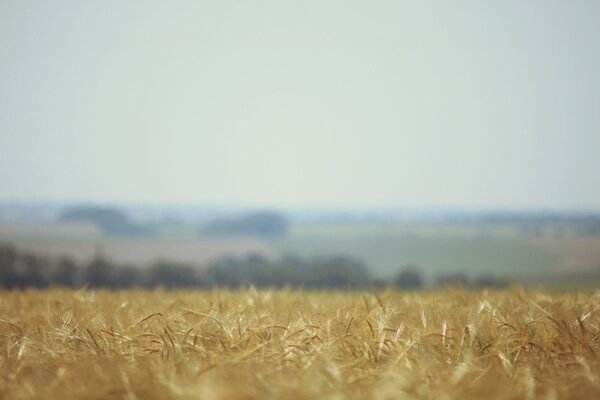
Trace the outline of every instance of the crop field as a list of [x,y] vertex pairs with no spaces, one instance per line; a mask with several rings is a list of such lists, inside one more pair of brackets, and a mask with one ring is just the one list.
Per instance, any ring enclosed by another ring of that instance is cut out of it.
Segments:
[[506,291],[479,291],[443,290],[428,292],[349,292],[257,291],[251,288],[243,291],[101,291],[52,289],[45,291],[0,291],[0,399],[262,399],[269,398],[434,399],[600,399],[600,293],[530,291],[516,287]]

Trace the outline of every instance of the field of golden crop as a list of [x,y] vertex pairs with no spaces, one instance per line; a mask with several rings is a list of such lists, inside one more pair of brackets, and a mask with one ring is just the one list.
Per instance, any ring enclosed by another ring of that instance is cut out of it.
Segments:
[[442,291],[411,293],[264,291],[136,291],[106,292],[54,290],[0,292],[0,399],[213,399],[317,398],[386,399],[600,399],[600,293],[551,293],[514,288],[503,292]]

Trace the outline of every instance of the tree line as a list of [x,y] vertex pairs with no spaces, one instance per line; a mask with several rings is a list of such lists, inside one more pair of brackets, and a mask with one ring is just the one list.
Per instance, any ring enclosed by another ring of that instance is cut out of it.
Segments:
[[[369,274],[366,265],[360,261],[346,257],[329,257],[309,259],[288,256],[276,261],[270,261],[259,255],[251,255],[241,258],[225,257],[214,262],[205,268],[198,268],[190,265],[168,261],[159,261],[147,267],[142,268],[134,266],[118,265],[99,255],[87,263],[80,264],[69,258],[52,259],[26,252],[19,252],[11,245],[0,245],[0,286],[8,289],[37,288],[44,288],[52,286],[102,288],[117,289],[162,287],[169,288],[204,288],[219,287],[238,288],[252,285],[256,287],[279,287],[337,289],[351,288],[355,289],[378,288],[392,286],[404,289],[418,289],[425,285],[424,278],[417,267],[403,267],[391,280],[373,279]],[[460,274],[438,278],[438,284],[458,284],[462,286],[502,286],[507,282],[493,279],[472,281]]]

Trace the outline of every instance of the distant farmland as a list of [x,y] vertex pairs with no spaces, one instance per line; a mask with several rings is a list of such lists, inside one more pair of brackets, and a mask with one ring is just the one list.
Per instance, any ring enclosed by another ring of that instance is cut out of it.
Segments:
[[486,274],[511,277],[526,281],[540,281],[552,275],[563,276],[574,271],[583,271],[600,274],[600,236],[575,235],[560,237],[544,236],[536,238],[521,234],[509,225],[485,225],[476,227],[447,224],[440,224],[403,226],[391,224],[312,224],[295,224],[288,236],[270,241],[272,245],[280,254],[296,254],[307,257],[329,254],[345,254],[365,261],[375,276],[388,277],[404,265],[415,265],[431,278],[439,274],[461,272],[471,276]]
[[245,256],[251,254],[258,254],[268,259],[275,257],[275,253],[268,244],[257,238],[211,238],[207,237],[187,238],[121,238],[103,237],[92,229],[85,229],[80,226],[68,226],[56,224],[51,226],[31,227],[25,227],[16,225],[0,227],[0,241],[13,244],[23,251],[28,251],[53,258],[68,256],[80,262],[88,261],[98,254],[118,263],[144,266],[159,260],[166,260],[194,265],[205,265],[223,256]]
[[523,282],[563,282],[572,280],[590,283],[597,282],[600,277],[600,236],[587,235],[543,236],[535,237],[523,235],[509,225],[484,225],[476,227],[447,224],[413,225],[350,223],[346,224],[306,223],[293,223],[288,235],[270,238],[222,236],[202,236],[191,226],[166,226],[155,236],[133,238],[104,236],[92,224],[54,224],[40,225],[16,224],[0,226],[0,242],[12,243],[22,250],[55,258],[67,255],[80,262],[87,262],[98,253],[119,264],[147,265],[159,260],[166,260],[200,266],[208,264],[223,256],[241,257],[256,254],[271,260],[288,255],[296,255],[304,258],[342,256],[364,262],[374,277],[389,278],[404,266],[411,265],[417,267],[429,281],[440,275],[452,273],[463,273],[472,278],[484,275],[513,278]]

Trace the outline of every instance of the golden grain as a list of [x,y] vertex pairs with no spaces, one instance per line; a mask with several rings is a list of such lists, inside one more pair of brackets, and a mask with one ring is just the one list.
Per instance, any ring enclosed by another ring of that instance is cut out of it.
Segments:
[[410,293],[388,291],[383,293],[275,291],[128,291],[0,291],[0,399],[263,399],[267,398],[434,399],[588,399],[600,398],[600,295],[593,293],[553,293],[515,288],[507,291],[472,292],[456,290]]

